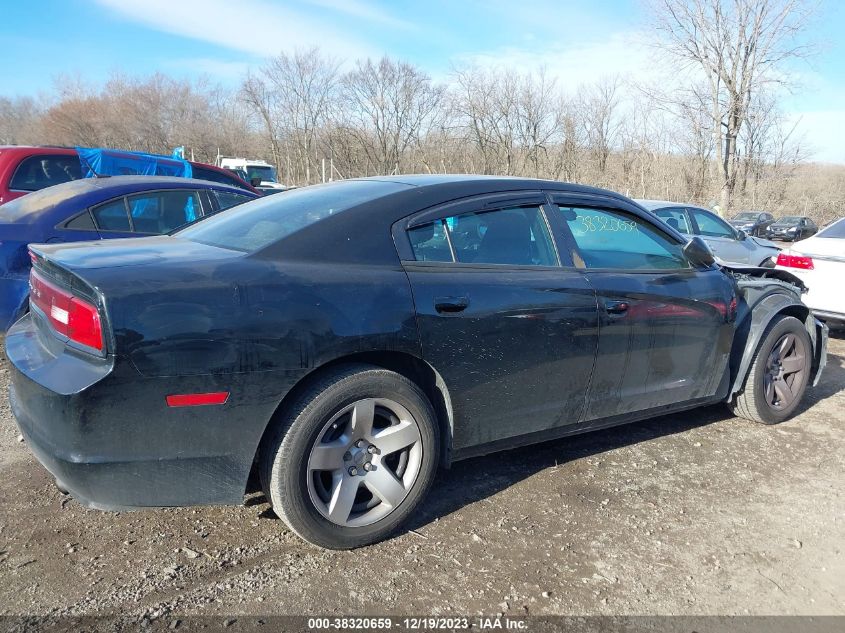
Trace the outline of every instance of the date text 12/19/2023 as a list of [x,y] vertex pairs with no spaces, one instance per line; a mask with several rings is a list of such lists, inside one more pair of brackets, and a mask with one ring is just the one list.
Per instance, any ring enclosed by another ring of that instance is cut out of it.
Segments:
[[319,617],[309,618],[307,625],[309,630],[388,630],[392,629],[414,631],[437,630],[507,630],[523,631],[527,630],[527,623],[525,619],[497,616],[447,617],[422,616],[397,618],[387,617]]

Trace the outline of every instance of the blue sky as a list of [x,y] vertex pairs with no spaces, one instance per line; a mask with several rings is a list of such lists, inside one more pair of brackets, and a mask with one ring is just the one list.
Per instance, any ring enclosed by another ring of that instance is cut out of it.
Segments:
[[[570,94],[582,84],[603,76],[657,80],[644,0],[430,0],[423,2],[361,0],[43,0],[39,2],[6,2],[0,27],[0,44],[7,53],[0,70],[0,94],[8,96],[48,92],[57,76],[68,73],[96,86],[114,72],[145,74],[157,71],[188,77],[204,75],[225,85],[235,86],[248,68],[259,66],[264,57],[314,45],[347,64],[358,58],[386,54],[418,64],[436,78],[445,78],[453,64],[467,62],[532,69],[544,66]],[[789,70],[799,81],[798,88],[784,98],[785,109],[793,116],[817,160],[845,163],[845,42],[845,2],[822,0],[820,11],[805,36],[819,51],[810,61],[792,64]]]

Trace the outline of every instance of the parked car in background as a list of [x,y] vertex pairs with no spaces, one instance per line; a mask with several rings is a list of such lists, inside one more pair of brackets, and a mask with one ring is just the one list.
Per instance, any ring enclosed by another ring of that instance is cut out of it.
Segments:
[[285,185],[279,182],[277,178],[276,168],[272,165],[264,160],[240,158],[236,157],[217,156],[216,165],[222,168],[233,170],[246,175],[245,180],[261,191],[278,190],[282,190],[286,189]]
[[[40,146],[0,146],[0,204],[47,187],[83,178],[84,172],[76,148]],[[258,193],[254,187],[227,170],[203,163],[188,161],[191,165],[193,178],[234,186],[254,194]]]
[[30,259],[26,248],[32,243],[56,243],[155,235],[166,233],[199,218],[256,198],[256,194],[238,188],[206,181],[171,177],[141,176],[115,176],[115,177],[80,179],[37,191],[0,206],[0,330],[4,331],[28,309]]
[[767,228],[766,237],[770,239],[782,241],[798,241],[814,235],[818,232],[818,228],[811,218],[804,216],[788,216],[778,219]]
[[771,213],[758,211],[745,211],[739,213],[732,218],[729,222],[735,229],[744,231],[748,235],[758,237],[764,237],[766,229],[776,220]]
[[687,236],[700,236],[708,245],[721,262],[773,268],[775,259],[780,250],[777,245],[767,240],[748,235],[742,230],[736,229],[709,210],[681,203],[650,200],[637,200],[637,202],[652,212],[674,229]]
[[[611,192],[552,181],[474,176],[408,176],[358,179],[302,188],[252,201],[166,236],[101,244],[33,245],[33,310],[10,329],[5,340],[11,378],[10,403],[28,446],[64,488],[86,505],[102,508],[242,503],[253,465],[274,511],[301,537],[324,548],[354,548],[385,538],[420,505],[439,467],[463,458],[724,401],[739,415],[771,425],[791,417],[824,366],[827,331],[800,301],[801,282],[788,272],[747,268],[737,274],[718,266],[700,237],[689,240],[625,197]],[[72,321],[60,311],[73,304]]]
[[845,217],[829,225],[817,234],[786,250],[782,251],[777,260],[777,268],[789,271],[801,279],[809,289],[803,298],[805,302],[819,318],[840,327],[845,326]]

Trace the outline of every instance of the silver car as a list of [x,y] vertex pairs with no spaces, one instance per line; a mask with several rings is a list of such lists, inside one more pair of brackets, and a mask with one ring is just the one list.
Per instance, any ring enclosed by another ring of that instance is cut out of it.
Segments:
[[651,200],[635,200],[641,205],[655,214],[668,225],[685,235],[692,236],[700,236],[709,246],[720,262],[765,267],[774,267],[780,248],[774,243],[768,240],[747,235],[744,231],[736,229],[711,211],[683,203]]

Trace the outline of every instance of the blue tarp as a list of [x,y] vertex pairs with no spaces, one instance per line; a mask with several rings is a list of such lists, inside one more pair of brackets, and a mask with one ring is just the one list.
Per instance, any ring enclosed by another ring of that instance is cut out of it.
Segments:
[[148,175],[171,176],[192,178],[192,169],[190,163],[184,159],[120,150],[108,149],[75,147],[79,155],[84,177],[93,177],[97,175]]

